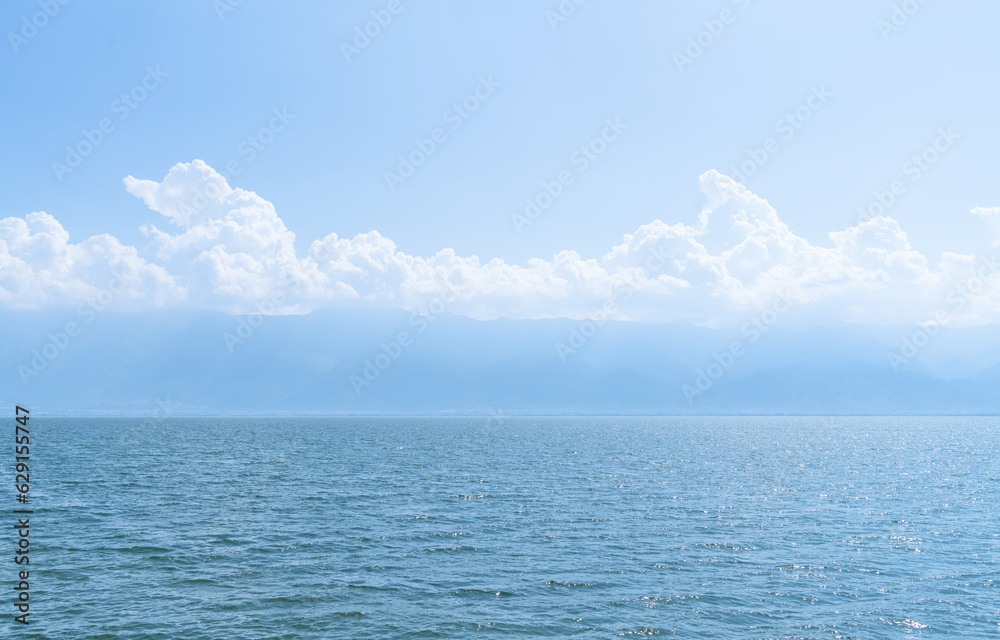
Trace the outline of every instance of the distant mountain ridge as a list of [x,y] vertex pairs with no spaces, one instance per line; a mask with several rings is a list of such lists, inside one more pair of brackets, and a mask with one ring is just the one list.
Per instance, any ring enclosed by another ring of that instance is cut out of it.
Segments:
[[214,312],[156,311],[133,314],[105,312],[87,318],[71,312],[0,311],[0,404],[7,409],[17,403],[30,405],[34,412],[75,415],[172,415],[471,414],[499,417],[523,414],[833,414],[1000,414],[1000,326],[940,330],[894,370],[888,353],[902,353],[920,327],[874,327],[846,324],[819,326],[798,322],[776,325],[757,339],[738,328],[713,329],[680,323],[650,324],[609,321],[601,325],[568,319],[479,321],[455,315],[417,316],[401,310],[325,310],[299,316],[232,316]]

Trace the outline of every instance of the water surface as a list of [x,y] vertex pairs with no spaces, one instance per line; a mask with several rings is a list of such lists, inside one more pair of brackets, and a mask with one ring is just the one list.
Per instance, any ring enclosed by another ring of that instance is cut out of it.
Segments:
[[78,420],[35,418],[32,422],[33,624],[15,637],[91,639],[493,638],[498,637],[865,638],[997,637],[1000,596],[997,586],[1000,546],[1000,421],[990,418],[814,418],[268,419]]

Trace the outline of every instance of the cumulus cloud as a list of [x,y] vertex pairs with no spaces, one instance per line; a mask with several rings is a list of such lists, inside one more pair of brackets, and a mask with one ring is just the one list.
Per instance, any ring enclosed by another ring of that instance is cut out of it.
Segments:
[[[920,321],[945,308],[960,323],[1000,321],[1000,301],[993,286],[997,269],[985,258],[946,252],[935,265],[913,247],[895,219],[881,216],[830,234],[829,246],[815,246],[793,232],[766,200],[724,175],[711,170],[699,178],[706,202],[693,225],[655,220],[639,228],[600,257],[585,257],[572,250],[518,264],[460,256],[448,248],[428,257],[407,255],[376,230],[345,239],[333,233],[313,241],[304,255],[296,255],[294,233],[287,228],[270,202],[253,192],[230,187],[224,178],[201,160],[175,165],[162,181],[125,177],[125,188],[165,220],[142,228],[150,243],[137,251],[104,234],[73,244],[55,218],[42,212],[0,221],[0,305],[42,307],[93,297],[116,272],[129,285],[119,298],[122,307],[179,306],[247,313],[262,300],[281,298],[281,313],[300,313],[331,306],[401,307],[418,311],[438,297],[457,298],[447,309],[478,318],[586,317],[612,300],[617,318],[647,321],[681,320],[711,325],[741,320],[772,301],[781,292],[826,318],[877,323]],[[949,301],[972,278],[984,286],[961,306]],[[1000,208],[972,210],[1000,233]]]
[[1000,207],[977,207],[972,209],[972,213],[982,219],[989,227],[992,233],[994,246],[1000,246]]
[[252,301],[266,297],[285,274],[299,270],[301,265],[295,254],[294,235],[277,215],[272,204],[253,192],[231,188],[223,177],[202,161],[197,160],[191,163],[175,165],[162,182],[135,179],[131,176],[124,179],[126,190],[143,200],[148,207],[164,216],[179,231],[163,230],[154,225],[144,226],[142,230],[153,239],[156,261],[181,279],[188,287],[190,304],[202,307],[237,309]]
[[135,309],[164,306],[181,302],[185,297],[184,287],[162,267],[143,260],[135,248],[123,245],[115,238],[106,234],[94,236],[76,244],[70,242],[69,235],[54,217],[44,212],[33,212],[22,218],[0,219],[0,304],[14,308],[35,308],[79,304],[100,297],[114,303],[119,309]]

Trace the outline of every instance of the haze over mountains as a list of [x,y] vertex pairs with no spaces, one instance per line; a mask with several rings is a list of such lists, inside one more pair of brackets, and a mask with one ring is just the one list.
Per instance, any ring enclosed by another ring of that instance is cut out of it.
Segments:
[[475,414],[496,417],[524,414],[945,414],[1000,413],[1000,326],[940,329],[925,340],[917,326],[874,327],[841,323],[824,326],[801,320],[778,321],[774,324],[714,329],[680,323],[656,324],[608,321],[601,326],[569,319],[480,321],[449,314],[417,316],[405,311],[340,309],[285,316],[238,316],[202,311],[103,312],[92,318],[65,311],[0,311],[3,332],[0,406],[29,405],[33,412],[76,415],[321,414]]

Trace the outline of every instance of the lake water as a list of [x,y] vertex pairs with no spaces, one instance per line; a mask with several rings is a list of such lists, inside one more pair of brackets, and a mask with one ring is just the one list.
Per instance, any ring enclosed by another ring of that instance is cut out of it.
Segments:
[[[4,637],[130,640],[557,637],[806,638],[996,637],[1000,629],[1000,421],[990,418],[500,418],[431,418],[80,420],[32,418],[32,625],[4,624]],[[14,564],[7,560],[2,575],[11,583]],[[8,533],[0,542],[12,550],[16,538]]]

